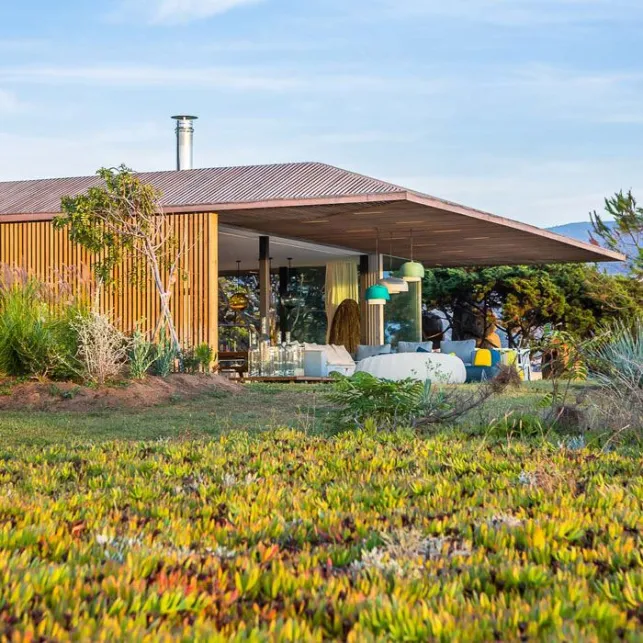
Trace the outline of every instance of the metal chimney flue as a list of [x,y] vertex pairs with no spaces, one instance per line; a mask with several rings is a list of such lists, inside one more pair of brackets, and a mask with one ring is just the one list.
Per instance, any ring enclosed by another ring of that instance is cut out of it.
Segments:
[[171,118],[177,121],[176,130],[176,154],[177,170],[189,170],[193,168],[193,136],[194,130],[193,123],[198,117],[190,115],[176,115]]

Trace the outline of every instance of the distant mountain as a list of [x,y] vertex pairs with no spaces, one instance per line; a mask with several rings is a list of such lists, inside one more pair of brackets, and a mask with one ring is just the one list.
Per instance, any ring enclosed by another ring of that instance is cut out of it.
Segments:
[[[593,229],[590,221],[584,222],[575,222],[548,228],[549,231],[559,234],[581,241],[586,242],[590,242],[591,234]],[[624,264],[609,262],[599,264],[610,274],[624,274],[626,271]],[[622,250],[626,255],[633,251],[633,247],[625,246]],[[616,223],[612,221],[607,221],[606,224],[611,227]]]
[[[592,229],[592,225],[590,221],[584,222],[575,222],[548,228],[549,231],[564,235],[581,241],[587,242],[590,240]],[[607,222],[607,225],[611,227],[614,222]]]

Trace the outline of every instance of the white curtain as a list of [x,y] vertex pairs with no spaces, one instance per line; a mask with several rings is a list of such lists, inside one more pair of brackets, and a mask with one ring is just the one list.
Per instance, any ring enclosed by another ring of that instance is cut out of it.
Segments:
[[325,306],[328,322],[327,338],[331,326],[334,315],[337,309],[342,302],[347,299],[352,299],[359,302],[359,290],[358,267],[355,261],[338,260],[329,262],[326,267],[325,294]]

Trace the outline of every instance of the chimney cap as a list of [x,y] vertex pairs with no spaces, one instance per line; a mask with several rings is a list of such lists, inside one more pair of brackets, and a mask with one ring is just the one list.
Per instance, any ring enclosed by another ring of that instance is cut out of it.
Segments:
[[197,120],[199,116],[189,115],[176,115],[171,117],[172,119],[179,120]]

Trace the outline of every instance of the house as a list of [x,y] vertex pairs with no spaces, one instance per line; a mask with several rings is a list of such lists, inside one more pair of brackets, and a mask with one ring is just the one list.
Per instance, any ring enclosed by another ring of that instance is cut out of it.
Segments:
[[[177,328],[182,342],[218,346],[218,274],[234,272],[238,262],[260,269],[261,317],[270,315],[270,272],[286,266],[290,257],[294,266],[322,266],[339,262],[351,262],[359,276],[360,294],[382,277],[384,250],[397,258],[412,257],[427,267],[610,261],[622,261],[623,255],[560,235],[325,164],[309,162],[253,166],[194,169],[140,173],[140,178],[162,191],[162,205],[178,238],[187,238],[190,250],[183,258],[181,267],[188,278],[175,282],[172,303]],[[61,196],[78,194],[99,183],[96,176],[0,182],[0,263],[17,265],[43,278],[72,267],[73,279],[80,280],[81,268],[87,269],[92,260],[85,251],[69,242],[66,231],[53,229],[51,222],[59,211]],[[159,305],[153,288],[127,283],[127,263],[114,275],[121,286],[103,294],[103,304],[127,331],[139,323],[150,329],[157,317]],[[368,306],[362,296],[362,343],[383,344],[383,306]],[[413,292],[419,303],[420,286]]]

